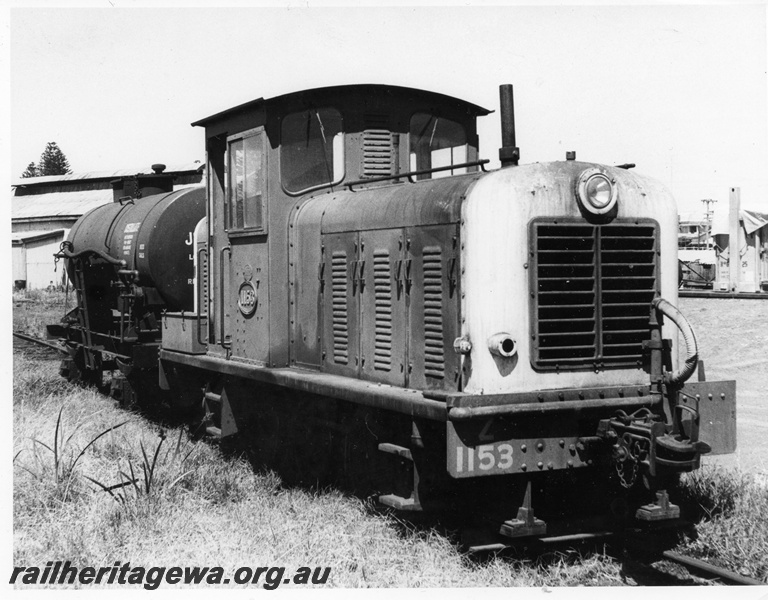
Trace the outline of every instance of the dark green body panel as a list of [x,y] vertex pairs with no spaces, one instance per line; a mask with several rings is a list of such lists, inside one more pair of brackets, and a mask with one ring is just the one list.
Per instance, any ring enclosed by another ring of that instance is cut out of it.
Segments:
[[293,271],[291,284],[292,310],[291,363],[332,373],[387,384],[420,389],[455,390],[460,388],[459,361],[452,344],[460,332],[459,231],[462,203],[481,173],[463,176],[324,194],[308,200],[296,214],[291,245]]

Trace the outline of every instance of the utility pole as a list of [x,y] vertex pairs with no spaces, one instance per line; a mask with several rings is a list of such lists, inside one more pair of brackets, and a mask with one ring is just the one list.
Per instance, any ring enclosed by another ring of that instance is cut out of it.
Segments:
[[710,249],[712,246],[710,242],[711,237],[712,225],[712,218],[714,213],[714,209],[709,206],[714,204],[718,201],[715,199],[703,199],[700,201],[706,205],[705,212],[706,226],[704,243],[706,249]]

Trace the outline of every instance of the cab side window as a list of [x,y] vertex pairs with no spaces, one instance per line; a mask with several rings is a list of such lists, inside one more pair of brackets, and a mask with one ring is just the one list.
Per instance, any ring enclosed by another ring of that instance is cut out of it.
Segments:
[[265,170],[264,131],[260,129],[228,138],[228,165],[227,226],[228,230],[252,230],[257,233],[266,232],[266,225],[264,199],[266,195]]
[[[467,135],[464,127],[457,122],[427,113],[416,113],[411,117],[409,130],[410,144],[410,170],[417,171],[460,164],[467,162]],[[435,173],[419,175],[418,179],[438,178],[467,172],[466,168],[458,168]]]
[[312,188],[339,183],[344,177],[343,123],[341,115],[335,108],[322,108],[302,111],[287,115],[282,121],[280,158],[282,186],[288,193],[299,193]]

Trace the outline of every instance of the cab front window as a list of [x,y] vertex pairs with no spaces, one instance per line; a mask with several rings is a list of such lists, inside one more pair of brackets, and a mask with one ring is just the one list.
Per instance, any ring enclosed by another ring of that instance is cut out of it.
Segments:
[[[467,139],[466,130],[460,123],[428,113],[415,113],[410,119],[410,170],[419,171],[460,164],[467,162]],[[434,178],[453,175],[467,172],[465,167],[417,176],[421,179]]]
[[282,121],[280,158],[282,186],[288,193],[299,193],[312,188],[338,183],[342,180],[344,173],[343,124],[341,114],[334,108],[323,108],[301,111],[287,115]]

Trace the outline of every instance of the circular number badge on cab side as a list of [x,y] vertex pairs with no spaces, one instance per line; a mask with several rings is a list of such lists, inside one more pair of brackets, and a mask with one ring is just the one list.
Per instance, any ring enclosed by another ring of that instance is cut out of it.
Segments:
[[257,294],[255,289],[250,281],[245,281],[240,285],[238,295],[238,308],[245,317],[250,316],[255,312],[257,304]]

